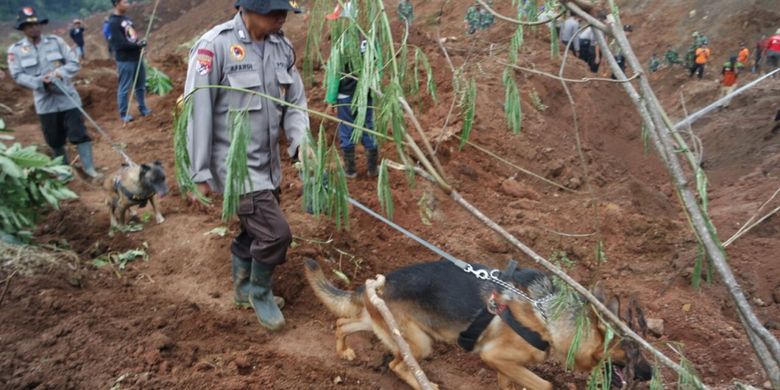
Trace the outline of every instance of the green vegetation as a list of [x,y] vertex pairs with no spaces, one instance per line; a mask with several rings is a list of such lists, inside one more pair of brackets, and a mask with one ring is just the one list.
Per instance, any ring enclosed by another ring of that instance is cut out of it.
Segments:
[[77,198],[77,195],[66,187],[63,178],[71,175],[71,170],[69,166],[62,163],[62,158],[53,159],[37,151],[35,146],[22,147],[18,142],[9,147],[0,142],[0,236],[13,241],[27,242],[33,237],[30,229],[34,227],[39,214],[43,209],[50,207],[58,210],[60,201]]

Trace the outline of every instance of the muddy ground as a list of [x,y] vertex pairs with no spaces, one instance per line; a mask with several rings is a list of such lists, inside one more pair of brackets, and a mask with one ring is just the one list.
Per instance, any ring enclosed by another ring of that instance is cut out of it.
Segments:
[[[128,388],[297,388],[393,389],[405,386],[386,367],[386,352],[371,335],[353,337],[359,357],[351,363],[336,358],[333,318],[313,296],[302,276],[302,259],[312,256],[349,276],[351,289],[367,278],[409,264],[435,259],[435,255],[357,210],[351,210],[349,230],[338,231],[331,222],[306,215],[301,206],[301,185],[289,161],[285,161],[282,203],[296,239],[286,262],[275,275],[275,292],[286,299],[287,328],[271,335],[257,324],[252,312],[233,308],[228,245],[238,226],[231,221],[226,238],[207,233],[221,224],[217,207],[208,212],[193,211],[179,196],[173,177],[171,113],[186,71],[181,44],[230,15],[232,1],[175,0],[167,4],[153,33],[159,49],[152,48],[152,62],[174,78],[176,90],[166,97],[149,97],[154,114],[123,127],[116,118],[114,62],[99,58],[99,37],[90,37],[97,57],[86,62],[78,83],[86,108],[138,162],[163,161],[173,193],[161,201],[167,220],[162,224],[147,223],[141,232],[107,236],[109,221],[100,188],[78,179],[71,185],[81,198],[45,215],[36,233],[37,242],[67,245],[83,259],[76,267],[56,266],[13,277],[0,309],[0,383],[5,388]],[[578,158],[570,106],[558,80],[517,73],[523,96],[524,127],[520,136],[511,135],[503,118],[500,57],[513,27],[502,23],[475,37],[466,37],[461,26],[468,0],[420,3],[410,43],[421,46],[431,60],[439,90],[439,104],[423,101],[422,124],[439,143],[438,153],[449,180],[467,199],[543,256],[565,256],[574,262],[571,272],[585,286],[600,281],[616,295],[638,295],[648,317],[664,319],[664,335],[649,340],[672,357],[671,343],[684,352],[706,383],[727,389],[735,379],[761,387],[765,380],[723,286],[717,281],[695,292],[689,285],[697,247],[660,160],[643,145],[638,117],[621,88],[611,83],[572,84],[586,166]],[[778,187],[780,137],[770,134],[780,81],[771,80],[693,126],[705,145],[704,166],[710,179],[710,211],[722,239],[730,237]],[[460,258],[499,267],[512,257],[531,267],[533,263],[423,180],[410,188],[402,174],[391,173],[396,208],[395,221]],[[771,217],[728,248],[731,263],[759,317],[778,335],[780,300],[780,218]],[[468,61],[466,70],[479,80],[476,123],[471,140],[522,167],[576,190],[566,192],[526,175],[470,147],[459,151],[457,135],[461,122],[454,116],[442,130],[453,98],[450,69],[434,39],[451,36],[446,45],[456,67]],[[495,375],[474,356],[441,344],[423,366],[431,379],[447,389],[496,388]],[[681,68],[660,70],[651,79],[673,118],[682,116],[679,94],[682,90],[691,112],[717,97],[717,72],[713,66],[704,81],[689,80]],[[627,20],[640,30],[632,37],[643,59],[659,46],[656,41],[687,40],[686,11],[652,25],[655,1],[634,1],[623,5]],[[29,92],[0,80],[1,102],[17,111],[7,119],[21,142],[43,144]],[[561,60],[550,60],[548,38],[540,32],[528,31],[520,62],[556,73]],[[125,270],[93,267],[91,259],[107,253],[148,246],[149,260],[131,262]],[[585,376],[563,373],[561,366],[549,362],[533,369],[560,388],[572,383],[583,389]],[[351,196],[379,210],[374,181],[361,177],[349,183]],[[96,161],[107,170],[116,170],[121,160],[96,133]],[[302,57],[306,29],[301,17],[291,16],[286,30]],[[565,74],[574,78],[590,75],[584,63],[570,57]],[[323,90],[317,86],[307,92],[312,107],[323,109]],[[603,241],[607,262],[595,261],[597,242]],[[708,6],[681,0],[674,10]],[[383,156],[395,158],[393,145],[383,145]],[[535,90],[545,108],[532,102],[530,92]],[[735,37],[723,35],[724,46],[736,45]],[[101,14],[87,20],[98,31]],[[675,383],[674,375],[664,371],[666,383]],[[750,26],[745,35],[770,26]]]

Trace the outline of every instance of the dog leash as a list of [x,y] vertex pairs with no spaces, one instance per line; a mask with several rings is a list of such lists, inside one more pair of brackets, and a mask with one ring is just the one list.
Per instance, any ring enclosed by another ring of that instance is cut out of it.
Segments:
[[501,279],[501,271],[497,269],[488,270],[484,269],[476,269],[470,264],[453,256],[425,240],[419,237],[410,231],[393,222],[352,198],[347,196],[348,202],[378,220],[388,225],[430,250],[444,258],[465,272],[473,275],[478,279],[487,281],[500,286],[503,290],[507,290],[533,305],[542,316],[547,320],[547,316],[544,308],[544,304],[551,299],[552,295],[540,300],[533,299],[524,292],[518,289],[513,285]]
[[63,93],[90,122],[107,141],[114,150],[123,157],[125,163],[131,166],[136,165],[125,152],[114,143],[111,138],[82,107],[82,106],[68,91],[59,79],[55,77],[52,79],[52,83]]

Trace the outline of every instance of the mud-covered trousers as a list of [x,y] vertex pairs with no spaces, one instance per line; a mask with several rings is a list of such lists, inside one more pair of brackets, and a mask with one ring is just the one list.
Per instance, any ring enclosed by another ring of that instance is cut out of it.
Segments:
[[239,202],[238,213],[241,229],[241,233],[232,241],[231,250],[234,255],[244,259],[250,258],[258,262],[269,265],[279,265],[285,262],[287,250],[292,240],[292,236],[289,225],[280,206],[279,189],[252,192],[241,197]]

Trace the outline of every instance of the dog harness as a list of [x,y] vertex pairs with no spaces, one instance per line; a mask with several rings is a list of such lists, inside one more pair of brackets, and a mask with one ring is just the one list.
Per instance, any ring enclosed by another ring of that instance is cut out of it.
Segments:
[[[497,291],[494,291],[491,296],[486,307],[482,309],[466,330],[460,333],[457,342],[465,351],[469,352],[473,350],[478,339],[488,326],[495,316],[499,316],[514,332],[535,348],[546,352],[549,348],[549,344],[538,332],[534,331],[516,320],[511,310],[506,304],[497,304],[496,299]],[[510,260],[500,279],[508,279],[514,272],[517,264],[514,260]]]
[[141,207],[145,207],[149,199],[154,195],[154,191],[144,191],[139,194],[135,194],[122,185],[119,177],[114,177],[114,188],[119,191],[129,199],[133,201],[138,203]]
[[483,308],[465,331],[461,332],[458,338],[458,345],[468,352],[473,350],[478,339],[488,326],[495,316],[499,316],[514,332],[535,348],[542,351],[547,351],[550,343],[543,339],[539,333],[529,328],[516,320],[511,310],[504,304],[497,304],[495,301],[495,291],[489,302],[487,307]]

